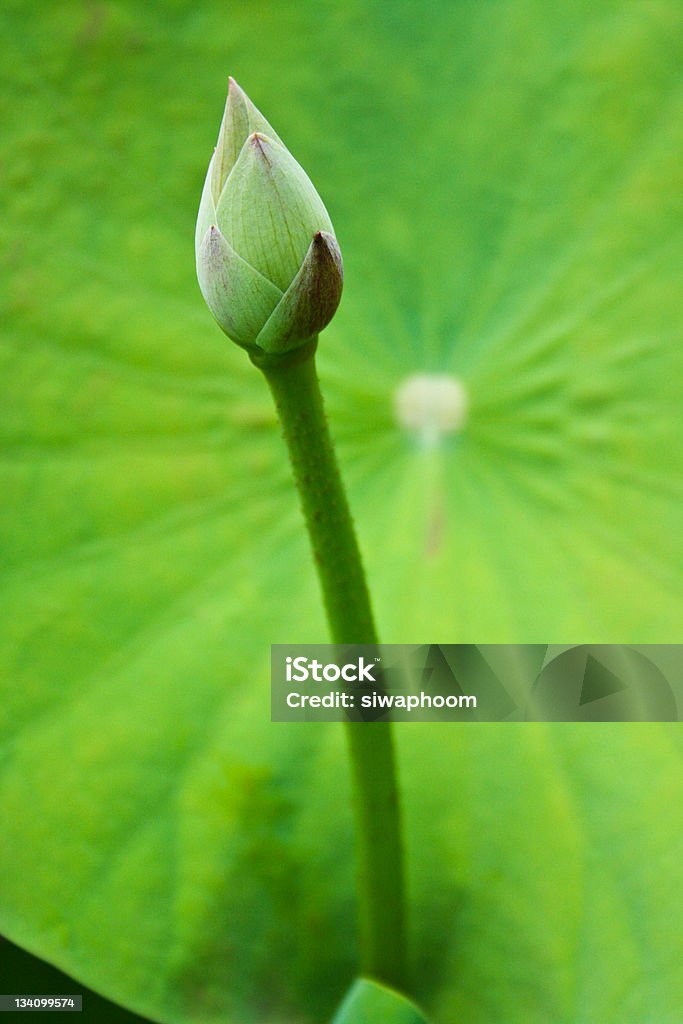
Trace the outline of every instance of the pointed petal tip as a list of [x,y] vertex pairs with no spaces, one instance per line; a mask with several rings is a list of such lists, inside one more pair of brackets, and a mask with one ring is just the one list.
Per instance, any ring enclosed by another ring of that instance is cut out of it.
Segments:
[[272,152],[272,140],[262,132],[254,131],[248,137],[247,143],[254,151],[256,155],[266,160],[268,151]]
[[207,257],[214,258],[222,250],[224,239],[221,231],[215,224],[211,224],[207,230],[202,245],[202,249]]
[[311,245],[313,253],[318,259],[330,258],[336,269],[343,280],[343,264],[341,252],[338,241],[333,233],[322,230],[319,230],[314,234]]

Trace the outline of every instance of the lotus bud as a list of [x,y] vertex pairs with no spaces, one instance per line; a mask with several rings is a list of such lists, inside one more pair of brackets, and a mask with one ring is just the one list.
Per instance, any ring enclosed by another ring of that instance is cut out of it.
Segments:
[[198,282],[209,309],[224,332],[239,345],[255,353],[281,354],[304,345],[329,323],[340,301],[343,279],[342,257],[327,210],[311,182],[265,119],[232,78],[218,141],[207,172],[198,215],[195,243]]

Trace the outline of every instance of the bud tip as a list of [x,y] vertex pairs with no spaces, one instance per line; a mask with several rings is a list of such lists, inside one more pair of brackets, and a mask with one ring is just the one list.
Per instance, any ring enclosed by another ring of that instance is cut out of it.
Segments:
[[227,103],[232,106],[239,105],[246,101],[245,94],[239,85],[233,77],[229,75],[228,82]]

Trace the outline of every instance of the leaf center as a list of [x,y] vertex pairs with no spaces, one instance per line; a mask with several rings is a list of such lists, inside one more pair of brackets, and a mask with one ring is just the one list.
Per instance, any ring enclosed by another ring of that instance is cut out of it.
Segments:
[[451,374],[418,373],[405,378],[394,394],[394,408],[396,420],[401,428],[415,436],[421,444],[430,447],[435,445],[446,435],[460,432],[466,423],[468,410],[468,397],[463,383]]

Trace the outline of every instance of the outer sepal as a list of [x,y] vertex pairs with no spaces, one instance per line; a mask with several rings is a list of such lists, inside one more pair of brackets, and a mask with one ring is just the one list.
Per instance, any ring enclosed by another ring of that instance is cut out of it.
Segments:
[[343,285],[343,268],[341,252],[335,237],[328,232],[320,231],[313,238],[301,268],[256,339],[256,344],[267,353],[280,353],[289,350],[322,330],[331,320],[339,304]]
[[197,272],[201,290],[208,307],[221,328],[232,340],[245,347],[252,346],[264,320],[268,318],[282,297],[282,292],[247,263],[236,253],[215,225],[210,225],[200,245],[197,260]]

